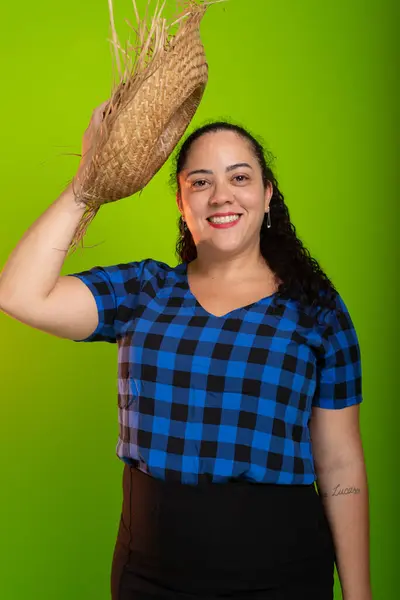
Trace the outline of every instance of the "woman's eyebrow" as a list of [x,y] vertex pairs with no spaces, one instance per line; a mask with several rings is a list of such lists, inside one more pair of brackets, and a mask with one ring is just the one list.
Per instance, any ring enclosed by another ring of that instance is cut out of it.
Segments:
[[242,163],[238,163],[231,165],[226,168],[226,171],[230,171],[240,167],[248,167],[248,168],[252,169],[251,165],[247,163],[243,162]]
[[[244,163],[237,163],[226,167],[226,172],[228,172],[240,167],[247,167],[251,169],[252,169],[251,165],[247,163],[243,162]],[[187,174],[187,178],[195,174],[213,174],[213,170],[202,169],[199,169],[191,171]]]

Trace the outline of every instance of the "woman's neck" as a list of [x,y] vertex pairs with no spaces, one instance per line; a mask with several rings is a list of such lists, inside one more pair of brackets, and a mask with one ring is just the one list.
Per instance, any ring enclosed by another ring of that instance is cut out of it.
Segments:
[[270,275],[272,280],[274,275],[262,255],[259,253],[255,255],[242,255],[231,257],[224,257],[219,259],[215,257],[211,260],[207,257],[199,256],[188,265],[188,271],[192,276],[204,277],[223,282],[235,282],[247,279],[251,279],[262,276],[263,277]]

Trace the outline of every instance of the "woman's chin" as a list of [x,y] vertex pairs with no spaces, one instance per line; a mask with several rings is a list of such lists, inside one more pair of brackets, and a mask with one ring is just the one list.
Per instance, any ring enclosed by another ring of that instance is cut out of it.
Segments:
[[233,240],[235,239],[230,240],[226,239],[227,240],[217,240],[219,241],[213,240],[211,243],[212,250],[222,253],[228,254],[233,253],[235,254],[239,252],[244,249],[243,240]]

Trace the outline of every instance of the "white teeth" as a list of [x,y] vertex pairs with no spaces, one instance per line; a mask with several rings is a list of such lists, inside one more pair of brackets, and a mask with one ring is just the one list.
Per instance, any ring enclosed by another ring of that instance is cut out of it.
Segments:
[[240,217],[240,215],[229,215],[231,216],[221,217],[210,217],[209,220],[211,222],[219,224],[231,222],[238,220]]

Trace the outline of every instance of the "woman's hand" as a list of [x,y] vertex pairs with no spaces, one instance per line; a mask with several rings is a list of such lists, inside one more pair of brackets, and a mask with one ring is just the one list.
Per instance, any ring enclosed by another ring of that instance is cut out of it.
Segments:
[[83,173],[86,168],[90,163],[93,156],[93,142],[95,134],[104,118],[105,111],[109,102],[109,99],[94,109],[91,119],[82,139],[82,156],[78,170],[77,177],[79,180],[79,175]]

